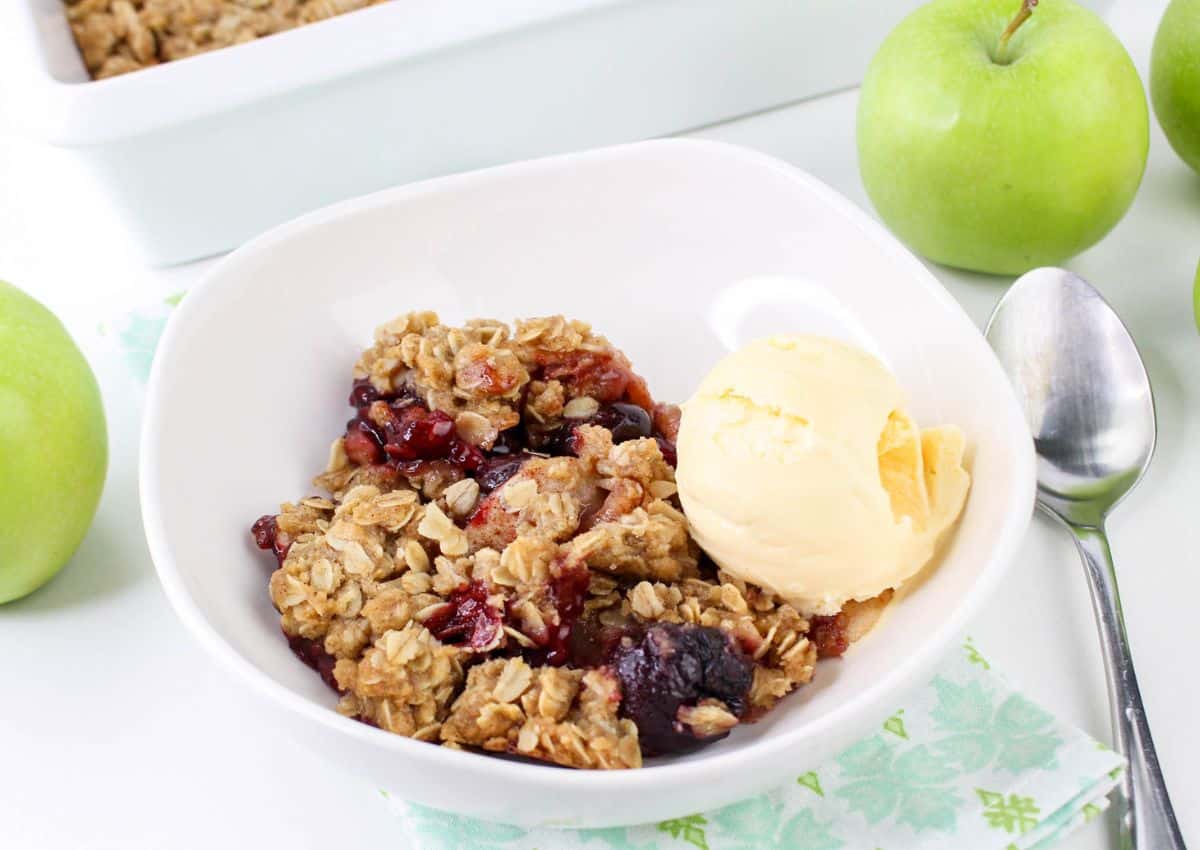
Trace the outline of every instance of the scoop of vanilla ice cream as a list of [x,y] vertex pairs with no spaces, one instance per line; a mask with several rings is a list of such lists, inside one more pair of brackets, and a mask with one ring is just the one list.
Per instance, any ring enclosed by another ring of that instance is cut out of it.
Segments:
[[684,407],[678,438],[677,487],[695,539],[724,570],[744,580],[773,590],[806,614],[834,614],[849,600],[864,600],[901,585],[932,559],[939,537],[960,516],[970,481],[963,467],[964,437],[953,425],[921,431],[904,411],[905,397],[895,377],[878,359],[858,348],[829,338],[789,335],[756,341],[719,361]]

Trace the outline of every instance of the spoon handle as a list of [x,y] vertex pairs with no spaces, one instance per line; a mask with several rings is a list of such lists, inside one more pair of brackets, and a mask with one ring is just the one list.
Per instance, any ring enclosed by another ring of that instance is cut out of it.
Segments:
[[1137,850],[1186,850],[1161,771],[1139,690],[1129,646],[1109,543],[1104,528],[1071,526],[1088,575],[1093,605],[1101,636],[1116,749],[1128,759],[1129,765],[1122,778],[1126,807],[1122,817],[1122,847]]

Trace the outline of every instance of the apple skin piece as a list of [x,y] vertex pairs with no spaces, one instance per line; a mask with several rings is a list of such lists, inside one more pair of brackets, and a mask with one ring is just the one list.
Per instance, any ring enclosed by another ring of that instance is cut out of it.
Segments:
[[0,604],[26,596],[50,580],[70,559],[92,522],[103,487],[107,464],[106,422],[98,385],[89,365],[58,319],[39,302],[0,280]]
[[999,39],[1022,5],[1016,0],[935,0],[911,14],[885,40],[870,65],[861,90],[857,121],[859,164],[864,185],[880,217],[913,251],[942,264],[986,273],[1015,275],[1041,265],[1057,265],[1099,241],[1124,215],[1139,188],[1148,153],[1148,109],[1142,84],[1127,52],[1099,17],[1070,0],[1045,0],[1015,32],[998,62]]
[[1151,98],[1157,118],[1172,148],[1194,170],[1200,173],[1200,0],[1173,0],[1162,18],[1153,44],[1150,81]]

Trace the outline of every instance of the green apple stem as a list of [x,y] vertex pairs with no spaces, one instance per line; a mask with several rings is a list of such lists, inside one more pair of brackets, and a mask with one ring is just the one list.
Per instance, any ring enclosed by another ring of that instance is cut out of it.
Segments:
[[1039,0],[1022,0],[1021,8],[1000,36],[997,52],[997,61],[1004,64],[1004,53],[1010,39],[1015,33],[1031,16],[1034,9],[1038,4]]

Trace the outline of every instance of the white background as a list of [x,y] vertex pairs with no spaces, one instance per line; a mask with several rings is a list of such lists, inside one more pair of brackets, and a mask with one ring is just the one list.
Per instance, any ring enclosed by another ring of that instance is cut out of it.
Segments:
[[[99,201],[54,154],[0,133],[0,276],[37,295],[62,317],[92,360],[106,396],[111,438],[111,469],[97,522],[72,564],[46,589],[0,612],[0,847],[68,849],[363,846],[405,849],[404,840],[379,794],[347,770],[331,767],[261,724],[230,677],[215,668],[183,631],[158,587],[141,534],[136,488],[136,448],[141,388],[97,328],[105,318],[156,293],[188,286],[208,263],[167,270],[146,269],[124,254]],[[1200,181],[1175,157],[1153,121],[1150,161],[1140,194],[1128,216],[1103,243],[1070,264],[1103,289],[1132,329],[1147,360],[1158,401],[1161,435],[1158,457],[1146,481],[1113,518],[1111,531],[1142,688],[1185,836],[1200,847],[1200,738],[1195,727],[1200,690],[1193,657],[1200,643],[1200,557],[1200,339],[1192,319],[1190,283],[1200,251]],[[1074,551],[1062,533],[1038,519],[1004,588],[972,627],[972,635],[998,668],[1036,699],[1095,736],[1108,739],[1107,701],[1086,588]],[[857,174],[854,149],[855,92],[846,92],[715,127],[694,135],[749,145],[798,164],[869,208]],[[1151,40],[1165,1],[1121,0],[1108,17],[1146,79]],[[934,269],[981,325],[1008,281]],[[1109,825],[1098,821],[1062,846],[1071,850],[1109,848]],[[230,415],[270,415],[269,411],[238,411]]]

